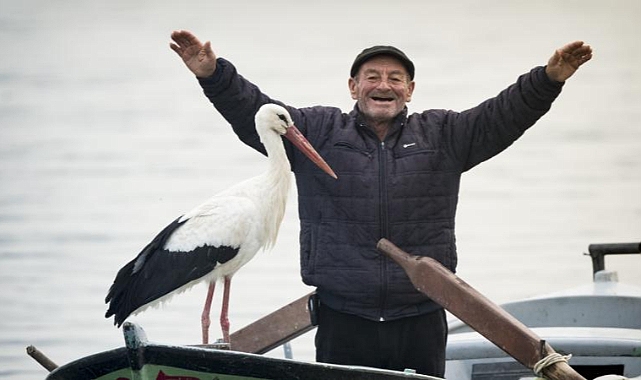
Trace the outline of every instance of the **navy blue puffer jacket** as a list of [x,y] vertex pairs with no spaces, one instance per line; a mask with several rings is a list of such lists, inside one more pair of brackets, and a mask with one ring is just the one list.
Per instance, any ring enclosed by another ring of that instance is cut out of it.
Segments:
[[[375,320],[390,320],[432,311],[440,307],[414,288],[401,268],[377,252],[375,245],[383,236],[411,254],[433,257],[454,272],[457,261],[454,227],[460,180],[462,173],[507,148],[545,113],[561,90],[562,84],[549,80],[543,67],[536,67],[498,95],[467,111],[430,110],[409,115],[404,111],[399,116],[383,142],[364,123],[357,108],[347,114],[333,107],[287,108],[297,126],[338,175],[338,181],[331,178],[285,141],[296,180],[299,199],[301,275],[306,284],[316,286],[322,302],[337,310]],[[212,77],[199,80],[207,97],[231,125],[241,140],[258,151],[265,153],[255,131],[254,116],[260,105],[269,102],[281,103],[262,93],[259,88],[239,75],[231,63],[219,57],[217,69]]]

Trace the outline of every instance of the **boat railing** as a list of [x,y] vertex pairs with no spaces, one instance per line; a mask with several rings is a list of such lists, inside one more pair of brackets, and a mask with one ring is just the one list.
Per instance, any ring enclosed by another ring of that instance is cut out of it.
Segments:
[[594,244],[590,244],[588,248],[589,254],[586,255],[591,256],[593,269],[593,276],[598,272],[605,269],[605,255],[622,254],[637,254],[641,253],[641,242],[636,242],[634,243],[614,243]]

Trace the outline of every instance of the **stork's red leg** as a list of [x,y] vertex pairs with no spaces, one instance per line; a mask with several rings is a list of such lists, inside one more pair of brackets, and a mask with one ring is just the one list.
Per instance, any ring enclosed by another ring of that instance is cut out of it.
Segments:
[[212,281],[209,286],[208,292],[203,310],[201,317],[202,336],[202,340],[203,344],[208,344],[209,332],[209,328],[211,323],[210,318],[211,305],[214,293],[215,287],[215,281]]
[[229,332],[230,328],[230,324],[228,316],[229,303],[229,299],[231,283],[231,276],[224,276],[224,289],[222,305],[220,320],[221,327],[223,334],[223,339],[225,343],[230,343]]

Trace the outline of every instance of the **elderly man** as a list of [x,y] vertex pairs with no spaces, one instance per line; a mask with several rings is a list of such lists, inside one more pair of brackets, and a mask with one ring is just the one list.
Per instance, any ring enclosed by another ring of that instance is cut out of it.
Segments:
[[410,368],[420,373],[443,377],[447,328],[444,309],[414,288],[401,268],[377,252],[375,247],[379,238],[386,238],[413,254],[433,257],[454,272],[457,261],[454,227],[461,174],[505,149],[547,112],[567,79],[592,56],[592,49],[578,40],[556,50],[545,66],[537,67],[519,77],[516,83],[475,107],[465,111],[429,110],[408,115],[406,105],[414,92],[414,64],[402,51],[390,46],[376,46],[363,50],[352,63],[348,87],[356,105],[349,114],[332,107],[293,108],[271,98],[237,72],[232,63],[215,55],[209,42],[202,43],[189,31],[174,31],[170,45],[197,78],[207,97],[244,143],[265,154],[255,129],[254,115],[261,105],[272,102],[284,105],[301,131],[338,174],[336,181],[319,170],[284,141],[296,180],[299,198],[301,275],[304,282],[315,287],[320,302],[316,340],[316,360],[322,362],[367,366],[398,370]]

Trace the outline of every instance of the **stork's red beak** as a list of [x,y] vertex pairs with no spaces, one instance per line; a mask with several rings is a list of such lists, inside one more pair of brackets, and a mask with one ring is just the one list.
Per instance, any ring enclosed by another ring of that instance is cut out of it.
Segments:
[[334,178],[337,179],[337,176],[331,168],[296,127],[292,125],[287,128],[287,132],[284,136],[291,142],[304,154],[321,169]]

